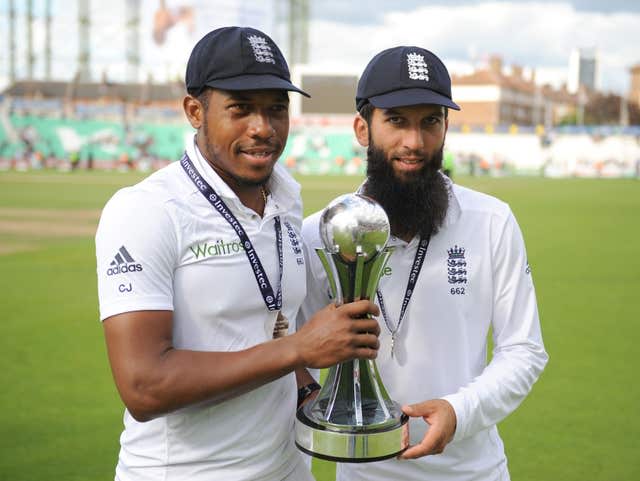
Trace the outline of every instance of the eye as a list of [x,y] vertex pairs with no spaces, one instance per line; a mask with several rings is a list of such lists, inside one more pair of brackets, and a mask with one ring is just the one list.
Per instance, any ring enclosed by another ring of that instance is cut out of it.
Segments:
[[279,113],[287,113],[288,111],[288,104],[276,104],[271,107],[272,112],[273,111]]
[[424,120],[425,124],[430,125],[437,125],[441,123],[442,122],[442,118],[441,116],[433,115],[431,116],[429,116]]
[[249,112],[251,108],[250,104],[244,103],[236,103],[231,105],[228,107],[233,113],[244,114],[242,113],[247,113]]
[[399,125],[404,121],[403,117],[399,116],[389,116],[386,121],[393,125]]

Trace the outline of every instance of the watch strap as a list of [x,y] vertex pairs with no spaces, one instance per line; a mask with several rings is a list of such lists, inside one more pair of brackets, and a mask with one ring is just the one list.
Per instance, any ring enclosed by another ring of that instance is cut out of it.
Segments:
[[306,399],[314,392],[321,389],[321,385],[316,382],[312,382],[298,389],[298,396],[297,407],[299,408]]

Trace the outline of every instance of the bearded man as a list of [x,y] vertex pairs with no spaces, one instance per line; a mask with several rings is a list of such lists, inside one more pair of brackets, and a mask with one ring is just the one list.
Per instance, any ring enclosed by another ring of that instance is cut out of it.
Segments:
[[[391,398],[403,404],[403,412],[409,416],[410,446],[396,459],[370,463],[338,464],[337,481],[430,480],[509,480],[506,455],[496,425],[517,408],[530,391],[549,359],[543,344],[533,283],[521,231],[508,205],[496,198],[456,185],[441,172],[449,109],[460,110],[452,100],[450,75],[442,61],[428,49],[403,46],[385,50],[374,57],[363,72],[358,85],[354,129],[358,142],[367,148],[367,177],[359,191],[381,203],[391,223],[390,245],[394,248],[376,295],[381,314],[380,348],[376,363]],[[322,245],[318,234],[319,212],[304,220],[303,237],[309,261],[307,267],[308,292],[297,321],[301,324],[328,301],[328,283],[323,267],[312,251]],[[487,340],[491,332],[493,345],[491,361],[487,362]]]

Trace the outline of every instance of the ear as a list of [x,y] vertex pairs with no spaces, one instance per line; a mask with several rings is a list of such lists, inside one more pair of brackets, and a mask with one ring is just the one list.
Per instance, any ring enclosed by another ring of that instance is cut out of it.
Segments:
[[188,94],[183,100],[183,109],[188,120],[192,127],[197,130],[203,125],[205,112],[202,103],[196,98]]
[[364,147],[368,147],[369,141],[369,127],[365,119],[358,113],[357,113],[354,119],[353,127],[356,138],[359,144]]

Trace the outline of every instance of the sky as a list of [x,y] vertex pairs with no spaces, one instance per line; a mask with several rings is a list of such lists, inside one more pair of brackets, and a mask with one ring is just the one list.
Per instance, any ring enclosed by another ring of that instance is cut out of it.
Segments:
[[[385,1],[310,0],[311,16],[309,27],[309,63],[322,71],[360,73],[373,54],[396,45],[417,45],[433,51],[445,62],[451,73],[463,74],[485,65],[490,55],[501,55],[505,67],[514,64],[524,67],[526,72],[535,69],[537,82],[558,86],[567,81],[570,52],[576,47],[597,49],[601,90],[625,94],[629,87],[629,67],[640,63],[640,1],[630,0],[537,0],[485,1],[481,0]],[[104,72],[111,81],[124,81],[126,77],[125,0],[90,0],[92,63],[92,76],[99,80]],[[153,43],[150,33],[151,20],[160,0],[140,0],[142,4],[141,68],[137,80],[144,81],[150,74],[156,82],[181,76],[191,48],[202,32],[187,34],[185,27],[175,26],[162,47]],[[52,42],[54,79],[69,79],[75,71],[78,53],[77,2],[70,0],[51,0],[53,13]],[[166,0],[171,8],[183,4],[206,4],[217,22],[226,21],[242,9],[254,9],[261,28],[272,36],[288,55],[283,31],[271,2],[280,0],[254,2],[234,0]],[[0,0],[0,89],[7,85],[9,72],[8,39],[8,20],[9,0]],[[36,19],[34,30],[34,49],[36,53],[35,78],[44,76],[44,0],[33,0]],[[24,9],[25,1],[14,0],[17,12],[17,75],[23,79],[26,73],[26,34]],[[206,15],[198,16],[197,29],[206,28]],[[220,11],[231,12],[221,20]],[[216,1],[225,7],[212,8]]]

